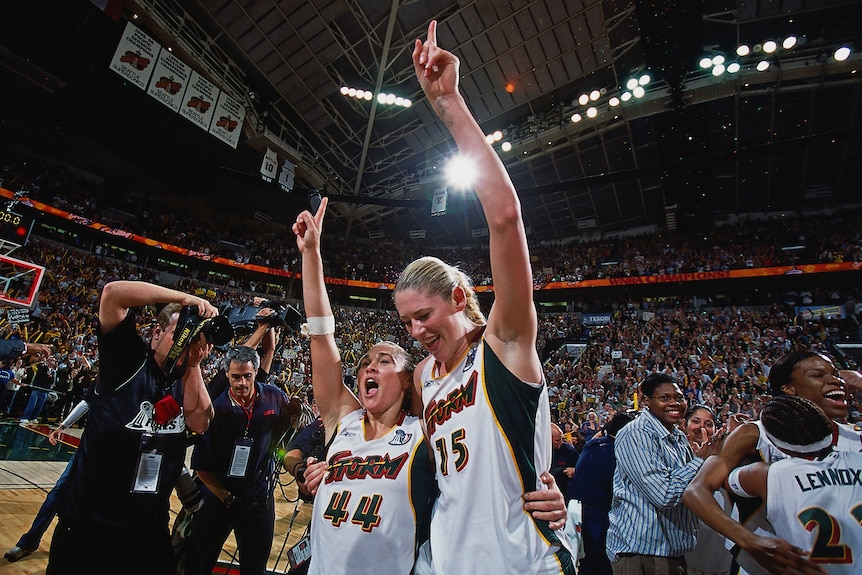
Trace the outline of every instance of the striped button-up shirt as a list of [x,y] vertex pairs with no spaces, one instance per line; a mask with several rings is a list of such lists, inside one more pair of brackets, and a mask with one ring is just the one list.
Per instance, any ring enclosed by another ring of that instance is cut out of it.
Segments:
[[651,555],[665,557],[679,557],[696,546],[696,516],[680,502],[685,489],[703,463],[703,459],[694,456],[684,433],[676,427],[670,432],[649,410],[644,410],[639,417],[620,431],[615,442],[616,469],[614,474],[612,507],[610,513],[610,526],[607,536],[607,553],[611,561],[617,561],[621,554]]

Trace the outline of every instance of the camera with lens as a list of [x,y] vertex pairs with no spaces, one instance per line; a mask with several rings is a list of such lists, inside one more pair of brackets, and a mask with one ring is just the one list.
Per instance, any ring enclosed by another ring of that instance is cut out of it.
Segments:
[[[258,307],[249,305],[244,306],[228,307],[221,311],[222,316],[229,322],[237,335],[245,335],[254,331],[258,322],[267,324],[273,327],[284,327],[290,332],[298,330],[303,316],[296,308],[289,304],[275,300],[263,300]],[[273,309],[275,313],[264,316],[257,316],[262,309]]]
[[234,336],[234,328],[226,318],[220,315],[212,318],[204,318],[198,315],[198,306],[183,306],[180,312],[174,333],[172,346],[167,355],[164,366],[165,372],[171,377],[178,376],[177,364],[184,350],[202,333],[208,342],[216,346],[222,346],[230,343]]
[[305,483],[305,472],[307,469],[307,458],[312,457],[319,461],[323,461],[326,456],[326,451],[324,437],[324,431],[322,427],[313,432],[310,444],[311,448],[306,456],[306,460],[297,465],[295,476],[298,483]]

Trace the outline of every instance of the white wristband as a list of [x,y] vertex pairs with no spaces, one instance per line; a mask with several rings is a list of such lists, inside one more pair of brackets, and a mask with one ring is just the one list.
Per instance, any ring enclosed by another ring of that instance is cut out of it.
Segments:
[[302,332],[311,335],[326,335],[335,333],[335,325],[334,316],[328,316],[308,317],[307,322],[303,327]]
[[729,475],[727,481],[730,491],[739,496],[745,498],[754,498],[758,496],[747,493],[742,487],[739,479],[740,467],[737,467],[732,470]]

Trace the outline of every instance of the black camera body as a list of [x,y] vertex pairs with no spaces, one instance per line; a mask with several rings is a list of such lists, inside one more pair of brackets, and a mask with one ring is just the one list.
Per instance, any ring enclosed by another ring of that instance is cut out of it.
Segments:
[[165,372],[171,377],[178,376],[177,364],[183,353],[190,343],[203,333],[208,342],[216,346],[222,346],[231,342],[234,337],[234,329],[227,319],[222,316],[217,316],[213,318],[204,318],[198,315],[198,306],[183,306],[180,312],[174,333],[173,344],[167,355],[164,366]]
[[[220,311],[221,315],[227,320],[237,335],[245,335],[254,331],[258,322],[267,324],[274,327],[282,327],[291,332],[297,331],[301,323],[302,315],[296,308],[289,304],[274,300],[265,300],[258,306],[247,305],[243,306],[228,307]],[[273,309],[276,313],[266,316],[256,315],[264,308]]]
[[306,456],[306,460],[302,461],[297,467],[295,477],[299,483],[305,483],[305,472],[307,468],[306,462],[308,457],[312,457],[318,461],[324,461],[326,457],[326,451],[324,430],[322,427],[313,432],[310,444],[311,448]]

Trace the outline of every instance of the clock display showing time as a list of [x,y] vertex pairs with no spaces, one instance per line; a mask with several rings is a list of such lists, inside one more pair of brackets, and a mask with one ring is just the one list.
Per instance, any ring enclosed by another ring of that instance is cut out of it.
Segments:
[[21,214],[9,209],[0,209],[0,240],[4,240],[21,245],[25,245],[30,234],[33,224],[33,217]]

